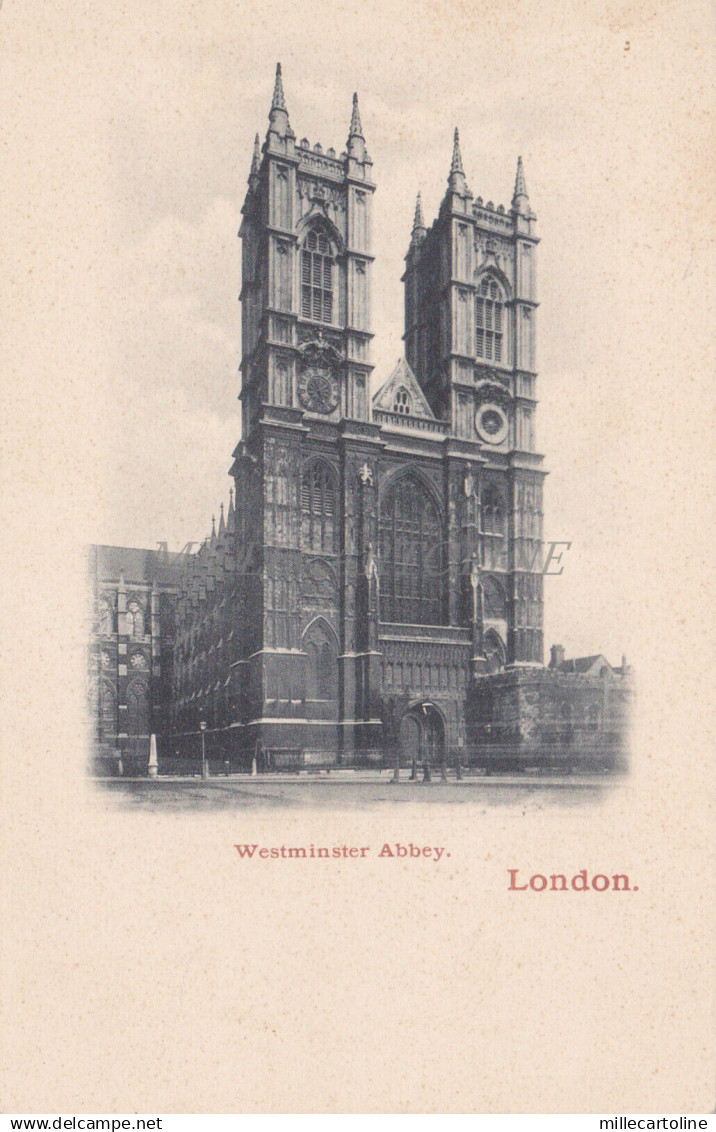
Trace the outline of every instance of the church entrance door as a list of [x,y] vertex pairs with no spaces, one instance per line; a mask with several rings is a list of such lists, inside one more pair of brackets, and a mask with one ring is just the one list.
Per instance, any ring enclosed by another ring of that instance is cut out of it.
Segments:
[[442,763],[445,741],[444,725],[439,711],[431,704],[426,702],[418,705],[404,715],[400,727],[400,765],[419,765],[427,761],[432,766]]
[[421,753],[421,728],[418,718],[412,711],[403,717],[400,727],[400,762],[402,766],[409,766],[420,761]]

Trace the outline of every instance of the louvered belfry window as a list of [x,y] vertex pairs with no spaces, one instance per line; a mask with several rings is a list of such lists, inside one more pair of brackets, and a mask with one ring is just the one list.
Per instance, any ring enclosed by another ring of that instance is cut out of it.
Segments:
[[331,554],[335,552],[336,536],[336,495],[332,474],[325,464],[319,461],[310,465],[304,472],[302,479],[301,499],[302,521],[302,545],[304,550]]
[[331,323],[333,319],[333,276],[334,264],[329,241],[321,231],[312,230],[308,235],[304,244],[301,258],[302,264],[302,301],[301,312],[303,317],[317,321]]
[[501,363],[504,355],[503,346],[504,304],[502,290],[494,279],[488,277],[483,279],[478,289],[476,300],[477,319],[476,324],[476,354],[480,358]]

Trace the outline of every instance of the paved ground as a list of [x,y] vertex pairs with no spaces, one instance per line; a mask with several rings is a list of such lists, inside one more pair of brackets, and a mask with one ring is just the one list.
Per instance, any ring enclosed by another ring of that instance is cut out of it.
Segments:
[[620,779],[602,777],[509,775],[468,777],[459,782],[451,780],[443,784],[437,775],[430,783],[408,781],[407,772],[398,784],[391,782],[389,771],[382,774],[348,771],[319,776],[276,775],[251,777],[245,775],[218,777],[204,781],[199,778],[120,779],[116,778],[96,779],[98,789],[105,793],[112,806],[125,811],[247,810],[313,807],[350,810],[425,803],[469,805],[484,809],[504,805],[533,809],[582,805],[601,801],[607,792],[619,787]]

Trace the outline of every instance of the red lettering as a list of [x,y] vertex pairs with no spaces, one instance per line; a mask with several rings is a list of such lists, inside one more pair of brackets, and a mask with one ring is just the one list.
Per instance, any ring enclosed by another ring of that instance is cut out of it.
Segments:
[[519,869],[509,869],[508,871],[510,875],[510,884],[508,890],[510,891],[523,890],[527,890],[528,886],[527,884],[521,885],[516,885],[516,880]]

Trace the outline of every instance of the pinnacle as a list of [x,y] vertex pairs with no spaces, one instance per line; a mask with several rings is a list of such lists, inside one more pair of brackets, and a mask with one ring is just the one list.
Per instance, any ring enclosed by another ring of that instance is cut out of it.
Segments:
[[355,136],[363,138],[363,136],[358,103],[358,97],[357,93],[353,94],[352,114],[349,132],[349,138]]
[[528,197],[523,164],[521,155],[518,159],[514,193],[514,197],[523,196]]
[[257,132],[255,136],[251,168],[251,175],[257,174],[259,170],[261,160],[261,156],[259,135]]
[[281,64],[277,62],[276,71],[275,84],[274,89],[271,110],[280,110],[287,111],[283,89],[282,78]]
[[513,209],[523,216],[531,216],[530,208],[522,159],[520,155],[518,159],[512,205]]
[[458,128],[456,126],[454,133],[454,139],[452,159],[450,173],[460,173],[464,175],[461,153],[460,149],[459,134]]
[[413,226],[413,231],[425,227],[422,206],[421,193],[418,191],[416,203]]

